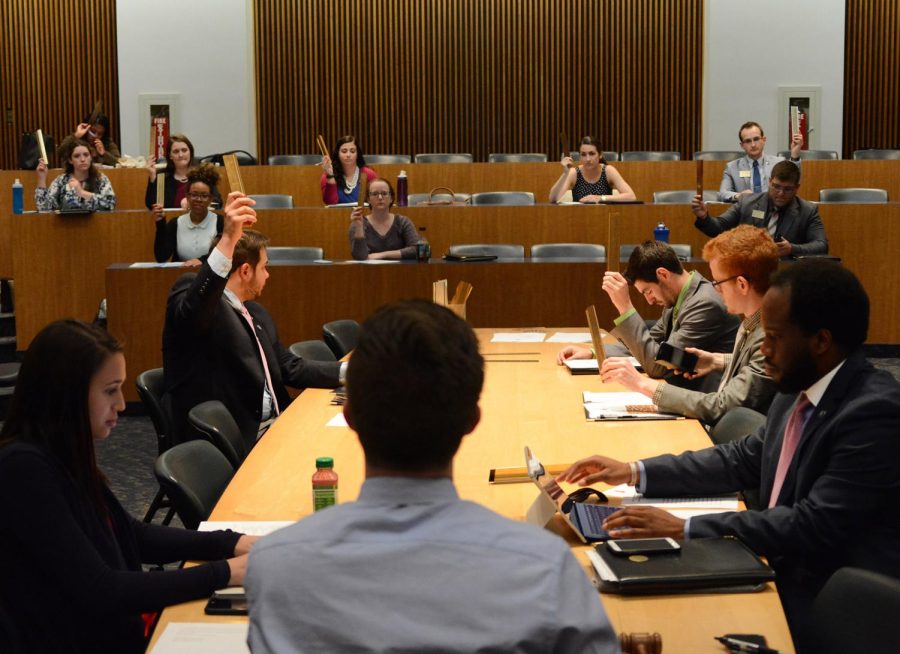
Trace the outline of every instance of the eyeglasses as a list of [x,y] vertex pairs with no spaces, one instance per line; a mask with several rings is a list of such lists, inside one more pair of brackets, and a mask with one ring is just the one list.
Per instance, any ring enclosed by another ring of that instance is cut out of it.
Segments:
[[191,199],[205,201],[210,199],[211,195],[206,193],[189,193],[188,196]]
[[[715,281],[710,282],[714,289],[725,283],[736,279],[743,275],[734,275],[723,280]],[[748,281],[750,281],[750,278],[744,277]]]
[[760,136],[755,136],[757,137],[750,137],[742,140],[741,143],[745,145],[747,145],[761,141],[764,137]]
[[390,192],[384,191],[380,192],[370,192],[369,195],[371,197],[382,197],[380,198],[390,197]]
[[770,181],[770,187],[775,193],[779,193],[787,195],[794,193],[796,190],[796,186],[782,186]]

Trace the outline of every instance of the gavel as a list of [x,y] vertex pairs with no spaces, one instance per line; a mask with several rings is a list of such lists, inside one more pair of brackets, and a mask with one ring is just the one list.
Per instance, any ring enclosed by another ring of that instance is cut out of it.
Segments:
[[662,650],[662,639],[660,633],[621,633],[619,636],[620,644],[623,654],[661,654]]

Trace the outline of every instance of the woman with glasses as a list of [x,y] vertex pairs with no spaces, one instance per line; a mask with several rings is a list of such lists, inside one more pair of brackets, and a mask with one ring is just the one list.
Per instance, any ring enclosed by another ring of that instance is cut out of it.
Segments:
[[322,162],[323,172],[320,182],[323,200],[326,205],[331,205],[357,202],[359,195],[359,181],[361,175],[365,175],[369,184],[378,177],[374,170],[366,166],[364,156],[355,136],[347,135],[340,138],[330,156],[324,157]]
[[[194,147],[188,137],[182,134],[170,135],[166,148],[166,166],[164,171],[165,175],[164,189],[164,202],[161,208],[179,208],[186,210],[190,207],[187,199],[188,185],[188,173],[196,163]],[[156,161],[151,159],[147,165],[149,176],[145,197],[145,204],[148,209],[154,210],[157,202],[157,174]],[[219,207],[223,206],[221,197],[218,191],[213,189],[213,200]]]
[[211,164],[202,164],[188,172],[186,181],[189,212],[165,222],[163,209],[159,204],[154,205],[152,214],[156,224],[154,251],[157,262],[174,261],[183,261],[185,266],[199,266],[208,254],[212,239],[223,232],[223,218],[210,211],[210,204],[213,197],[217,197],[216,186],[220,177]]
[[597,203],[635,201],[636,197],[633,191],[618,171],[613,166],[606,164],[595,138],[591,136],[585,136],[581,141],[579,148],[580,165],[576,165],[568,153],[564,153],[560,162],[564,171],[551,189],[549,199],[550,203],[558,203],[566,192],[571,190],[573,201],[583,203]]
[[351,213],[349,235],[352,255],[355,260],[378,259],[415,259],[417,255],[417,244],[420,239],[416,227],[410,219],[402,215],[391,213],[390,209],[393,204],[394,191],[389,182],[383,179],[375,179],[369,183],[367,197],[371,212],[368,216],[364,215],[364,207],[355,207]]

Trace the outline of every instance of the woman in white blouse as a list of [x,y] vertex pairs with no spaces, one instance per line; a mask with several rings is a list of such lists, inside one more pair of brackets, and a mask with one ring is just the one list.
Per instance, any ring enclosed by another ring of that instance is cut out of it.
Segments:
[[156,204],[151,214],[156,222],[156,232],[154,246],[154,252],[157,262],[174,261],[184,262],[183,266],[199,266],[208,253],[212,239],[223,232],[223,219],[209,209],[219,178],[218,174],[211,164],[202,164],[188,171],[187,182],[187,197],[189,212],[165,222],[163,208]]

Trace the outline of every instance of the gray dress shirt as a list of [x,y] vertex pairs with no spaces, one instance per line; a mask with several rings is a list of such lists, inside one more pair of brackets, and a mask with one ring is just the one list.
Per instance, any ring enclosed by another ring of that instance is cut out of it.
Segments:
[[249,645],[254,652],[619,652],[618,644],[597,593],[563,539],[533,526],[506,519],[475,503],[460,500],[451,480],[380,477],[366,480],[356,502],[340,504],[314,514],[259,541],[252,550],[245,584],[250,602]]

